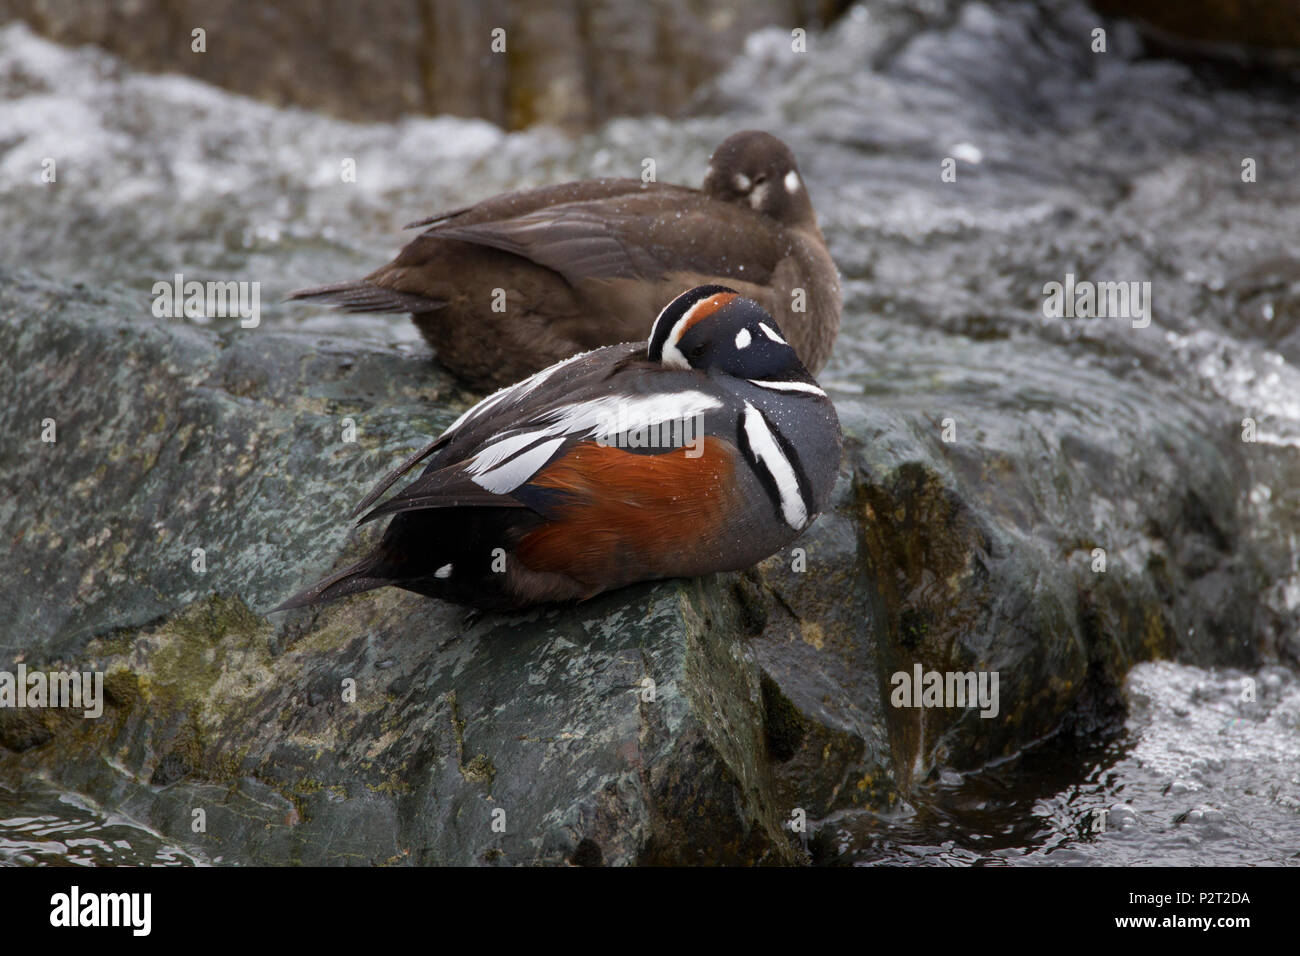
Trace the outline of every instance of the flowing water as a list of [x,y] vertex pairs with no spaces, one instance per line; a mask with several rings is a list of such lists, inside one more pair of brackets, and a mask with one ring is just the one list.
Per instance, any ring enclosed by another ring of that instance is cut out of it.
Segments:
[[176,846],[160,835],[119,814],[92,805],[76,794],[55,791],[37,783],[16,793],[0,790],[0,866],[164,866],[203,865],[209,862],[201,856]]
[[[698,184],[713,145],[739,127],[771,128],[794,147],[846,288],[845,326],[824,380],[834,391],[871,395],[886,376],[893,387],[981,388],[982,376],[1032,375],[1033,341],[1061,334],[1042,319],[1042,283],[1073,273],[1155,280],[1161,297],[1153,313],[1160,350],[1143,356],[1194,390],[1258,417],[1261,441],[1286,454],[1300,445],[1300,185],[1300,88],[1293,79],[1145,57],[1131,27],[1108,22],[1108,53],[1092,53],[1088,38],[1101,21],[1083,5],[900,0],[861,5],[797,55],[781,30],[754,33],[732,68],[698,94],[687,117],[621,119],[577,139],[544,129],[508,134],[484,122],[444,117],[366,125],[260,104],[184,78],[137,73],[102,52],[51,45],[18,23],[0,29],[0,260],[92,286],[111,283],[140,290],[142,321],[147,321],[153,283],[173,277],[260,280],[262,322],[419,347],[406,317],[347,316],[280,300],[291,289],[365,274],[401,248],[404,223],[505,190],[600,175],[639,175],[643,157],[654,157],[659,179]],[[947,776],[891,817],[860,813],[827,820],[813,850],[820,862],[974,864],[1300,863],[1300,683],[1281,665],[1238,674],[1162,662],[1136,666],[1127,683],[1131,709],[1123,733],[1100,740],[1057,741],[969,777]],[[18,793],[0,792],[0,864],[212,863],[117,815],[32,781]],[[1298,649],[1300,501],[1262,471],[1249,496],[1289,569],[1260,596],[1287,630],[1281,644]],[[1113,347],[1104,331],[1076,333],[1081,365],[1111,369],[1138,359]],[[940,182],[942,158],[958,160],[958,182]],[[44,158],[57,158],[57,183],[39,182]],[[1257,182],[1241,182],[1243,157],[1257,163]],[[344,160],[355,161],[355,183],[340,176]],[[1243,679],[1254,680],[1255,701],[1243,700]]]
[[[872,864],[907,863],[927,865],[1300,865],[1300,684],[1292,672],[1278,667],[1254,674],[1219,672],[1160,662],[1137,665],[1127,681],[1131,715],[1119,737],[1024,753],[1014,760],[965,777],[954,774],[899,814],[886,818],[861,813],[826,822],[817,850],[821,862]],[[1255,700],[1243,701],[1243,689],[1253,686]]]

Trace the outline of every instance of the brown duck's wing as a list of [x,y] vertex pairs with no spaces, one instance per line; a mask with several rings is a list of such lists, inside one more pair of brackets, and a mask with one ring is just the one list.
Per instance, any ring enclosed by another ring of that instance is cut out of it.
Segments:
[[656,279],[675,273],[693,273],[765,282],[792,246],[780,226],[742,206],[717,201],[693,190],[666,187],[597,200],[584,200],[542,207],[510,218],[469,223],[453,219],[424,235],[478,244],[517,255],[560,274],[571,286],[589,280]]
[[438,226],[455,220],[456,225],[465,225],[506,220],[531,213],[543,208],[574,202],[599,200],[648,191],[655,192],[674,191],[695,192],[684,187],[656,184],[643,184],[639,180],[622,178],[606,178],[546,186],[500,194],[471,205],[440,213],[409,224],[406,228],[434,227],[426,229],[428,233],[436,233]]
[[661,264],[641,246],[626,243],[609,215],[599,208],[591,209],[584,205],[576,207],[556,207],[539,211],[507,221],[464,226],[451,225],[438,231],[439,237],[474,243],[518,255],[556,272],[572,284],[583,279],[601,279],[658,275],[662,270]]
[[442,223],[470,212],[474,207],[469,205],[451,210],[438,213],[420,220],[413,221],[403,226],[404,229],[409,229],[427,227]]

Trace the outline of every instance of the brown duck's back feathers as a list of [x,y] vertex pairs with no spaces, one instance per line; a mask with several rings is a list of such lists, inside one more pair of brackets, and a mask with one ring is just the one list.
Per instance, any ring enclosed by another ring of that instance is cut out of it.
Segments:
[[573,202],[600,200],[640,193],[646,191],[678,190],[693,193],[692,189],[668,184],[646,183],[631,178],[601,178],[518,190],[493,196],[472,205],[434,215],[410,224],[407,228],[436,227],[453,221],[459,226],[506,220],[531,213],[540,209]]
[[792,254],[794,239],[784,228],[755,229],[755,213],[743,207],[720,203],[696,191],[673,187],[660,187],[613,199],[585,200],[547,206],[507,218],[469,223],[456,219],[434,227],[416,240],[456,240],[511,253],[553,271],[575,288],[584,283],[613,279],[658,279],[670,273],[684,271],[764,283],[783,259]]

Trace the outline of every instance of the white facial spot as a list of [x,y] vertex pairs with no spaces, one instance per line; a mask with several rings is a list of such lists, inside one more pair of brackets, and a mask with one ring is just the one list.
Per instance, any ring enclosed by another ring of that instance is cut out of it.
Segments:
[[450,563],[449,563],[442,566],[435,571],[435,578],[442,579],[450,578],[454,566]]
[[752,185],[750,178],[742,173],[737,173],[733,179],[733,183],[737,191],[743,193],[748,192]]
[[760,328],[769,339],[783,345],[788,344],[774,329],[765,323],[760,322]]
[[794,170],[790,170],[785,176],[783,181],[786,191],[792,195],[798,192],[801,187],[801,183],[798,173]]
[[743,328],[736,334],[735,341],[736,349],[745,349],[751,344],[752,338],[751,334],[748,329]]
[[752,208],[760,211],[766,202],[769,186],[769,182],[763,182],[753,189],[750,195],[750,203]]

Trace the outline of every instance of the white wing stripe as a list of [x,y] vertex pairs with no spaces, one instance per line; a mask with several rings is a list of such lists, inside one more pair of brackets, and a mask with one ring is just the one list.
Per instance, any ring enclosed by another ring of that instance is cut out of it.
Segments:
[[470,460],[466,470],[472,475],[480,474],[493,468],[522,449],[546,437],[546,432],[532,431],[513,435],[495,442],[485,447]]
[[689,419],[724,407],[719,399],[698,390],[642,396],[633,398],[609,396],[555,409],[540,427],[501,438],[484,448],[469,461],[465,471],[477,485],[495,493],[508,493],[528,480],[549,461],[556,449],[572,436],[605,440],[627,431],[657,428],[661,423]]
[[484,412],[508,399],[517,401],[540,386],[560,369],[590,354],[589,351],[577,354],[539,371],[515,384],[503,388],[486,397],[459,416],[443,433],[442,438],[447,436],[472,418],[476,418]]
[[[484,474],[471,474],[471,480],[487,491],[497,494],[507,494],[524,483],[546,464],[557,449],[567,440],[563,436],[540,443],[506,462],[488,470]],[[529,436],[535,439],[537,434]]]
[[650,395],[633,398],[610,396],[556,410],[560,417],[554,427],[567,434],[586,433],[597,439],[609,438],[624,431],[655,426],[661,423],[685,419],[722,408],[722,402],[704,392],[688,391],[679,393]]

